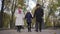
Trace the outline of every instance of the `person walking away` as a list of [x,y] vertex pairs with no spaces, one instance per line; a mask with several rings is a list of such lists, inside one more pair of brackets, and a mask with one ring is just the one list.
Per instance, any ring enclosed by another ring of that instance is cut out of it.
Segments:
[[35,29],[36,27],[35,31],[38,32],[38,28],[41,33],[41,27],[43,19],[43,17],[42,19],[44,12],[43,14],[43,10],[40,4],[37,4],[36,7],[35,14],[34,12],[34,17],[36,17]]
[[28,28],[28,32],[31,32],[31,24],[32,20],[31,22],[32,17],[31,13],[28,11],[25,16],[25,20],[26,18]]
[[24,20],[24,15],[21,5],[18,5],[18,7],[15,12],[16,20],[15,25],[17,28],[17,32],[20,32],[22,28],[23,25],[24,27],[24,22],[23,18]]

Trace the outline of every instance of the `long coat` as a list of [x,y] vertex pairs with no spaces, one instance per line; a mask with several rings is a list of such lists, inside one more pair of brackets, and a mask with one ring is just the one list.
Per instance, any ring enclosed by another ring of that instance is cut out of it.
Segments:
[[24,19],[23,21],[24,15],[22,8],[21,10],[20,8],[21,12],[20,14],[18,9],[17,8],[15,12],[16,20],[15,25],[17,26],[24,25]]
[[44,14],[43,11],[44,10],[40,7],[35,10],[34,17],[36,17],[36,21],[40,22],[41,20],[42,22],[42,18]]

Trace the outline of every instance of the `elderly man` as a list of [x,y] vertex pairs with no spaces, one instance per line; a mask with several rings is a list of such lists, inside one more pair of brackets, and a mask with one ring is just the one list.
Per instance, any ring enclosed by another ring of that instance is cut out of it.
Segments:
[[43,14],[43,10],[40,4],[37,4],[36,7],[35,14],[34,12],[34,17],[36,17],[36,21],[35,26],[36,30],[34,31],[38,32],[38,28],[41,33],[41,27],[43,19],[43,17],[42,19],[44,12]]

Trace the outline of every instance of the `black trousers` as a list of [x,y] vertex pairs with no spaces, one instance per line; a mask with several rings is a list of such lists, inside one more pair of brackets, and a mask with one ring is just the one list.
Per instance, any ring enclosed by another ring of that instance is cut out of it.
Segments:
[[37,29],[35,29],[38,33],[38,29],[41,33],[41,27],[42,29],[41,25],[42,27],[42,21],[44,20],[40,19],[40,21],[37,21],[36,19],[35,28]]
[[43,25],[39,22],[36,22],[35,27],[37,32],[39,28],[39,31],[41,31],[41,25]]
[[28,32],[31,31],[31,22],[27,22],[28,30]]
[[20,32],[21,31],[21,27],[23,26],[17,26],[17,32]]

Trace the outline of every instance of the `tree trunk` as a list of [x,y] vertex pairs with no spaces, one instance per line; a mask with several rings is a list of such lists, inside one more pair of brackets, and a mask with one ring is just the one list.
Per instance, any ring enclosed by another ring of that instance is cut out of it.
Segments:
[[4,0],[2,0],[2,5],[1,9],[0,20],[0,28],[4,27],[3,26],[3,17],[4,5]]
[[[13,19],[15,11],[16,5],[16,1],[15,0],[15,5],[13,4],[12,5],[12,11],[11,9],[12,13],[10,25],[10,28],[14,28],[14,26],[15,24],[13,23],[14,19]],[[13,3],[14,3],[14,0],[13,1]]]

